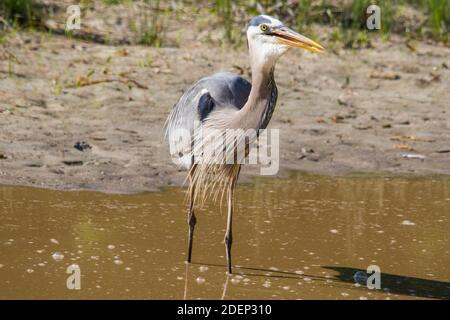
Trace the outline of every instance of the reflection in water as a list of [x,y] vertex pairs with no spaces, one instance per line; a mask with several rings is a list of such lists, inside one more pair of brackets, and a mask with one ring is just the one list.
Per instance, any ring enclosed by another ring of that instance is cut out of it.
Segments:
[[[234,276],[226,276],[223,239],[226,215],[218,206],[208,205],[198,212],[198,222],[193,251],[193,265],[184,265],[187,230],[184,189],[171,188],[162,192],[133,195],[112,195],[90,192],[68,192],[0,186],[0,298],[66,298],[225,299],[241,298],[246,299],[308,299],[312,298],[341,299],[449,298],[450,264],[449,230],[450,180],[442,178],[414,178],[365,176],[333,177],[293,174],[288,179],[258,178],[253,183],[238,186],[241,190],[237,193],[233,256],[237,265]],[[381,267],[381,290],[370,290],[354,282],[354,274],[374,264]],[[66,289],[66,267],[75,263],[81,268],[81,290],[75,291]],[[53,258],[56,251],[64,257],[60,262]]]

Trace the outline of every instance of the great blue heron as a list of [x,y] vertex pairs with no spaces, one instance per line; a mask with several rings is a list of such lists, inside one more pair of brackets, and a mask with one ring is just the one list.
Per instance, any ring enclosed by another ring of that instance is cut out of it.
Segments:
[[[199,140],[196,133],[198,129],[205,130],[218,130],[222,132],[229,129],[258,130],[265,129],[270,120],[276,104],[277,96],[277,89],[274,78],[274,67],[279,57],[292,47],[298,47],[314,52],[322,52],[325,48],[310,39],[293,31],[277,19],[266,15],[262,15],[252,18],[246,30],[252,75],[252,80],[251,84],[239,75],[226,72],[219,73],[201,79],[188,89],[180,98],[173,108],[166,122],[166,132],[172,157],[180,166],[187,170],[190,183],[189,189],[188,228],[188,241],[187,262],[191,262],[193,237],[196,220],[194,212],[194,206],[197,198],[204,198],[205,194],[213,190],[220,190],[227,193],[228,211],[225,241],[228,273],[232,274],[231,256],[233,203],[234,191],[241,167],[241,162],[229,163],[212,161],[214,152],[205,155],[200,163],[195,160],[194,142]],[[199,145],[204,148],[211,141],[207,139],[203,138]],[[236,143],[231,147],[236,149]]]

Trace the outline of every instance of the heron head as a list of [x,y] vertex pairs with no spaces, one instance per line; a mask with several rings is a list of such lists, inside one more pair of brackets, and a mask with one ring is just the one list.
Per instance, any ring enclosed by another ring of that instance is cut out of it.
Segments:
[[312,52],[321,52],[325,49],[321,45],[310,39],[298,33],[287,27],[279,20],[266,15],[261,15],[253,18],[249,23],[247,29],[247,37],[251,58],[259,60],[258,62],[269,66],[273,66],[277,59],[292,47],[302,48]]

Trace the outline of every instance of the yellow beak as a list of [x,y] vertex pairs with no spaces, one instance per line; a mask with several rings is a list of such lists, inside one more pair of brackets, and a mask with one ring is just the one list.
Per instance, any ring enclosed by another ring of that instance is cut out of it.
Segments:
[[316,42],[288,28],[285,27],[272,31],[271,34],[276,37],[280,43],[283,43],[293,47],[297,47],[302,48],[315,53],[324,52],[325,48]]

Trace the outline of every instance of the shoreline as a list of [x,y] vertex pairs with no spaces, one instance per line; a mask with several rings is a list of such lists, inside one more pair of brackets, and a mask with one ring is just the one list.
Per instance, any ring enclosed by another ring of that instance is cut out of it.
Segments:
[[[450,174],[440,173],[419,173],[397,172],[382,171],[372,172],[351,171],[343,172],[317,172],[286,168],[280,168],[278,175],[271,175],[264,176],[255,174],[255,170],[251,170],[247,173],[244,168],[239,178],[238,185],[245,185],[255,183],[255,179],[276,179],[287,180],[293,175],[307,176],[328,177],[350,179],[371,179],[375,178],[396,179],[400,179],[411,180],[416,179],[421,180],[425,179],[450,180]],[[144,189],[111,188],[107,186],[98,185],[94,187],[82,186],[72,186],[62,183],[58,185],[36,184],[24,183],[13,179],[4,181],[0,179],[0,187],[13,188],[35,188],[61,192],[88,192],[123,195],[137,195],[150,192],[161,192],[168,188],[181,188],[185,189],[187,187],[182,182],[178,183],[165,184],[157,185]]]

